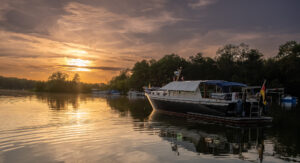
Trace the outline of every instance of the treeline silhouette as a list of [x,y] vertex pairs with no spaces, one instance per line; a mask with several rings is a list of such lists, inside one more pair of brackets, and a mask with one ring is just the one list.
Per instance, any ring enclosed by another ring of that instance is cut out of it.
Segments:
[[74,93],[78,93],[91,92],[91,88],[95,88],[100,86],[97,84],[89,84],[80,82],[80,77],[77,73],[74,75],[72,80],[68,80],[68,74],[61,72],[58,71],[49,76],[48,81],[44,82],[43,81],[39,81],[37,82],[35,87],[35,91],[46,92],[59,92]]
[[143,60],[135,63],[135,64],[131,70],[127,69],[120,72],[120,74],[112,79],[106,86],[107,89],[115,89],[124,93],[131,89],[142,91],[143,86],[157,86],[159,87],[172,81],[174,75],[174,71],[183,66],[182,74],[185,80],[223,80],[241,82],[250,85],[262,85],[263,81],[267,79],[267,87],[284,87],[289,94],[296,95],[300,95],[300,44],[295,41],[289,41],[284,44],[279,46],[279,50],[276,56],[268,58],[264,58],[262,53],[258,50],[249,48],[249,46],[245,44],[235,45],[229,44],[219,49],[216,53],[216,57],[213,58],[204,56],[200,53],[185,59],[175,54],[166,55],[158,60]]
[[40,92],[54,92],[75,93],[86,93],[90,92],[94,88],[99,88],[99,84],[94,84],[84,83],[80,82],[80,76],[76,73],[73,78],[72,80],[68,80],[68,74],[61,72],[58,71],[50,75],[47,81],[37,81],[24,79],[12,78],[4,77],[0,76],[0,89],[13,89],[30,90]]
[[289,41],[284,44],[279,46],[278,54],[274,57],[264,58],[263,54],[258,49],[251,49],[248,45],[244,44],[235,45],[229,44],[219,49],[216,53],[216,57],[206,57],[201,53],[191,56],[187,59],[181,57],[175,54],[168,54],[158,60],[143,60],[135,63],[132,69],[127,69],[122,71],[106,84],[89,84],[80,82],[80,77],[76,73],[70,81],[68,74],[60,72],[56,72],[49,76],[48,81],[37,81],[14,78],[0,77],[0,89],[23,89],[44,92],[67,92],[71,93],[90,92],[94,88],[102,90],[118,90],[124,94],[131,90],[137,90],[142,91],[144,86],[155,86],[159,87],[172,81],[174,76],[174,71],[181,67],[183,68],[182,73],[184,80],[223,80],[241,82],[250,85],[262,85],[263,81],[267,79],[267,87],[284,87],[287,93],[300,96],[300,44],[295,41]]
[[0,89],[15,89],[17,90],[22,89],[20,90],[24,89],[26,90],[33,89],[35,87],[36,81],[33,80],[21,79],[13,77],[6,77],[0,76]]

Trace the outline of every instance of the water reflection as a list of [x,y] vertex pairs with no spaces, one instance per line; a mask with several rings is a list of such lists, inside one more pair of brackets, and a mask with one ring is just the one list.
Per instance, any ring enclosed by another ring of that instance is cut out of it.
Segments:
[[[200,154],[211,155],[215,157],[228,157],[230,154],[235,155],[240,159],[245,160],[256,160],[256,158],[262,161],[263,160],[264,144],[264,128],[233,128],[221,126],[210,124],[205,124],[191,121],[187,119],[181,118],[175,118],[168,115],[162,114],[156,111],[151,117],[152,121],[161,123],[151,123],[148,127],[152,128],[159,129],[159,135],[165,140],[169,141],[171,145],[171,149],[179,154],[178,150],[178,146],[186,149],[190,151],[196,152]],[[247,155],[247,151],[248,152],[252,150],[256,150],[257,154],[254,158]]]
[[[149,115],[151,107],[146,104],[142,104],[144,100],[131,100],[123,97],[121,98],[108,98],[108,104],[115,110],[119,111],[120,115],[125,116],[131,115],[135,119],[139,119],[146,123],[135,123],[135,130],[146,132],[150,134],[159,136],[170,143],[170,148],[178,157],[180,154],[179,148],[183,148],[190,151],[200,154],[211,155],[218,158],[235,156],[241,160],[256,161],[263,162],[265,155],[269,157],[279,158],[283,160],[294,161],[299,161],[299,129],[295,128],[299,123],[293,121],[298,119],[294,116],[300,113],[288,113],[277,106],[272,106],[274,110],[281,109],[280,113],[273,113],[275,124],[273,127],[267,126],[253,127],[249,128],[245,127],[232,127],[210,124],[196,120],[177,117],[154,111]],[[265,150],[265,142],[267,142],[268,150]]]
[[151,105],[143,98],[130,98],[123,96],[118,97],[114,96],[108,96],[107,99],[107,101],[111,109],[118,111],[121,116],[130,116],[135,119],[141,121],[147,121],[152,111]]
[[78,95],[62,94],[45,94],[41,93],[36,95],[37,99],[48,104],[49,108],[57,110],[63,110],[68,108],[68,104],[69,106],[71,104],[74,109],[78,108],[79,106],[79,97]]
[[43,93],[19,97],[7,96],[0,98],[0,162],[31,162],[37,158],[43,162],[47,161],[55,162],[85,160],[99,162],[105,158],[104,162],[132,162],[142,159],[147,162],[170,162],[188,160],[192,162],[201,161],[207,161],[214,162],[214,159],[223,159],[235,162],[240,162],[244,160],[255,162],[282,162],[289,161],[300,162],[300,140],[299,109],[284,110],[279,106],[272,106],[271,113],[274,118],[273,127],[265,127],[261,126],[248,128],[217,125],[196,120],[168,115],[153,111],[147,100],[142,98],[129,98],[121,96],[95,97],[87,95],[47,94]]
[[[253,159],[253,157],[249,158],[244,154],[251,150],[256,150],[258,160],[263,160],[264,144],[264,128],[233,128],[215,125],[211,124],[199,123],[199,121],[176,117],[156,112],[152,112],[151,107],[142,99],[131,100],[125,97],[115,98],[109,98],[108,96],[107,100],[112,109],[117,110],[121,116],[131,116],[135,119],[138,119],[146,123],[134,123],[136,131],[144,131],[150,134],[157,135],[170,143],[171,147],[170,149],[175,152],[176,155],[180,155],[178,148],[180,147],[190,151],[202,154],[210,154],[219,157],[225,157],[231,154],[237,155],[241,160]],[[149,121],[145,120],[150,117]],[[151,112],[151,116],[149,116]]]
[[273,126],[271,130],[270,129],[268,134],[272,137],[274,145],[274,156],[289,161],[295,161],[300,162],[299,158],[300,156],[300,123],[299,119],[300,111],[299,107],[296,107],[288,110],[279,106],[280,105],[272,105],[272,112],[271,112],[274,119],[273,122]]
[[288,110],[296,108],[297,104],[296,106],[296,103],[288,102],[283,102],[279,104],[281,105],[281,107],[285,109],[289,109]]

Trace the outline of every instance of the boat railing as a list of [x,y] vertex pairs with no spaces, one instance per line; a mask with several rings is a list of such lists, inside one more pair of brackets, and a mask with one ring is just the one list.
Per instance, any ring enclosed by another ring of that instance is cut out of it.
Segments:
[[[215,99],[219,100],[234,101],[243,100],[243,96],[246,95],[246,100],[256,101],[257,100],[259,96],[257,95],[253,95],[249,93],[244,94],[243,92],[232,92],[228,93],[218,92],[201,92],[202,98]],[[153,91],[149,92],[149,94],[157,96],[173,96],[173,93],[167,92],[169,91],[159,90],[155,90],[157,91]],[[195,94],[188,95],[183,92],[179,91],[176,92],[176,96],[185,97],[194,96]]]
[[233,101],[237,100],[242,98],[242,93],[240,92],[233,92],[231,93],[211,93],[209,94],[209,98],[216,99],[224,100]]
[[[217,99],[224,100],[233,101],[242,100],[244,95],[243,92],[233,92],[229,93],[209,93],[209,97],[207,98]],[[258,99],[258,95],[254,95],[247,93],[246,96],[246,99],[249,100],[251,99],[254,100]]]
[[[259,105],[258,101],[259,97],[259,94],[254,94],[239,92],[233,92],[229,93],[209,93],[209,97],[207,98],[215,99],[231,101],[235,101],[237,102],[237,106],[243,108],[241,107],[245,107],[243,104],[243,97],[246,96],[246,100],[250,102],[250,106],[248,108],[249,113],[248,114],[250,118],[255,117],[260,117],[262,113],[262,109]],[[243,116],[245,116],[244,114]]]

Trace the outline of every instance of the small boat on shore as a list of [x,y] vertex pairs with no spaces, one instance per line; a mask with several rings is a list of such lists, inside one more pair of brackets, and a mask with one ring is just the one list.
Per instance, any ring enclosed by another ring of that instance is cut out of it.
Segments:
[[108,92],[110,91],[106,90],[92,89],[92,94],[95,95],[106,95],[110,93]]
[[104,90],[92,89],[92,94],[95,95],[120,95],[121,93],[119,91],[115,90]]
[[121,95],[121,93],[117,90],[111,90],[109,93],[109,95]]
[[286,96],[281,98],[281,102],[288,103],[292,103],[296,104],[298,101],[297,97],[293,97],[293,96],[288,95]]
[[173,81],[157,90],[146,93],[148,99],[153,108],[159,111],[180,113],[200,117],[212,119],[216,120],[229,121],[233,123],[237,122],[249,123],[264,122],[268,122],[272,121],[272,118],[263,116],[265,109],[259,99],[259,93],[254,94],[249,90],[251,87],[247,88],[247,85],[241,83],[224,81],[222,80],[198,80],[196,81]]

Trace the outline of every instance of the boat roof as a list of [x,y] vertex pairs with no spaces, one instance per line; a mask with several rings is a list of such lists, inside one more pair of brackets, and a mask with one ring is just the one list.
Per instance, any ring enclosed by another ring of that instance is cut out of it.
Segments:
[[163,90],[183,91],[196,91],[199,86],[200,83],[204,83],[208,85],[217,85],[221,87],[228,87],[233,86],[246,87],[247,85],[240,83],[235,82],[231,82],[220,80],[197,80],[195,81],[174,81],[169,83],[161,88]]
[[185,91],[196,91],[199,85],[202,81],[174,81],[172,82],[171,82],[161,88],[163,90],[168,90]]

